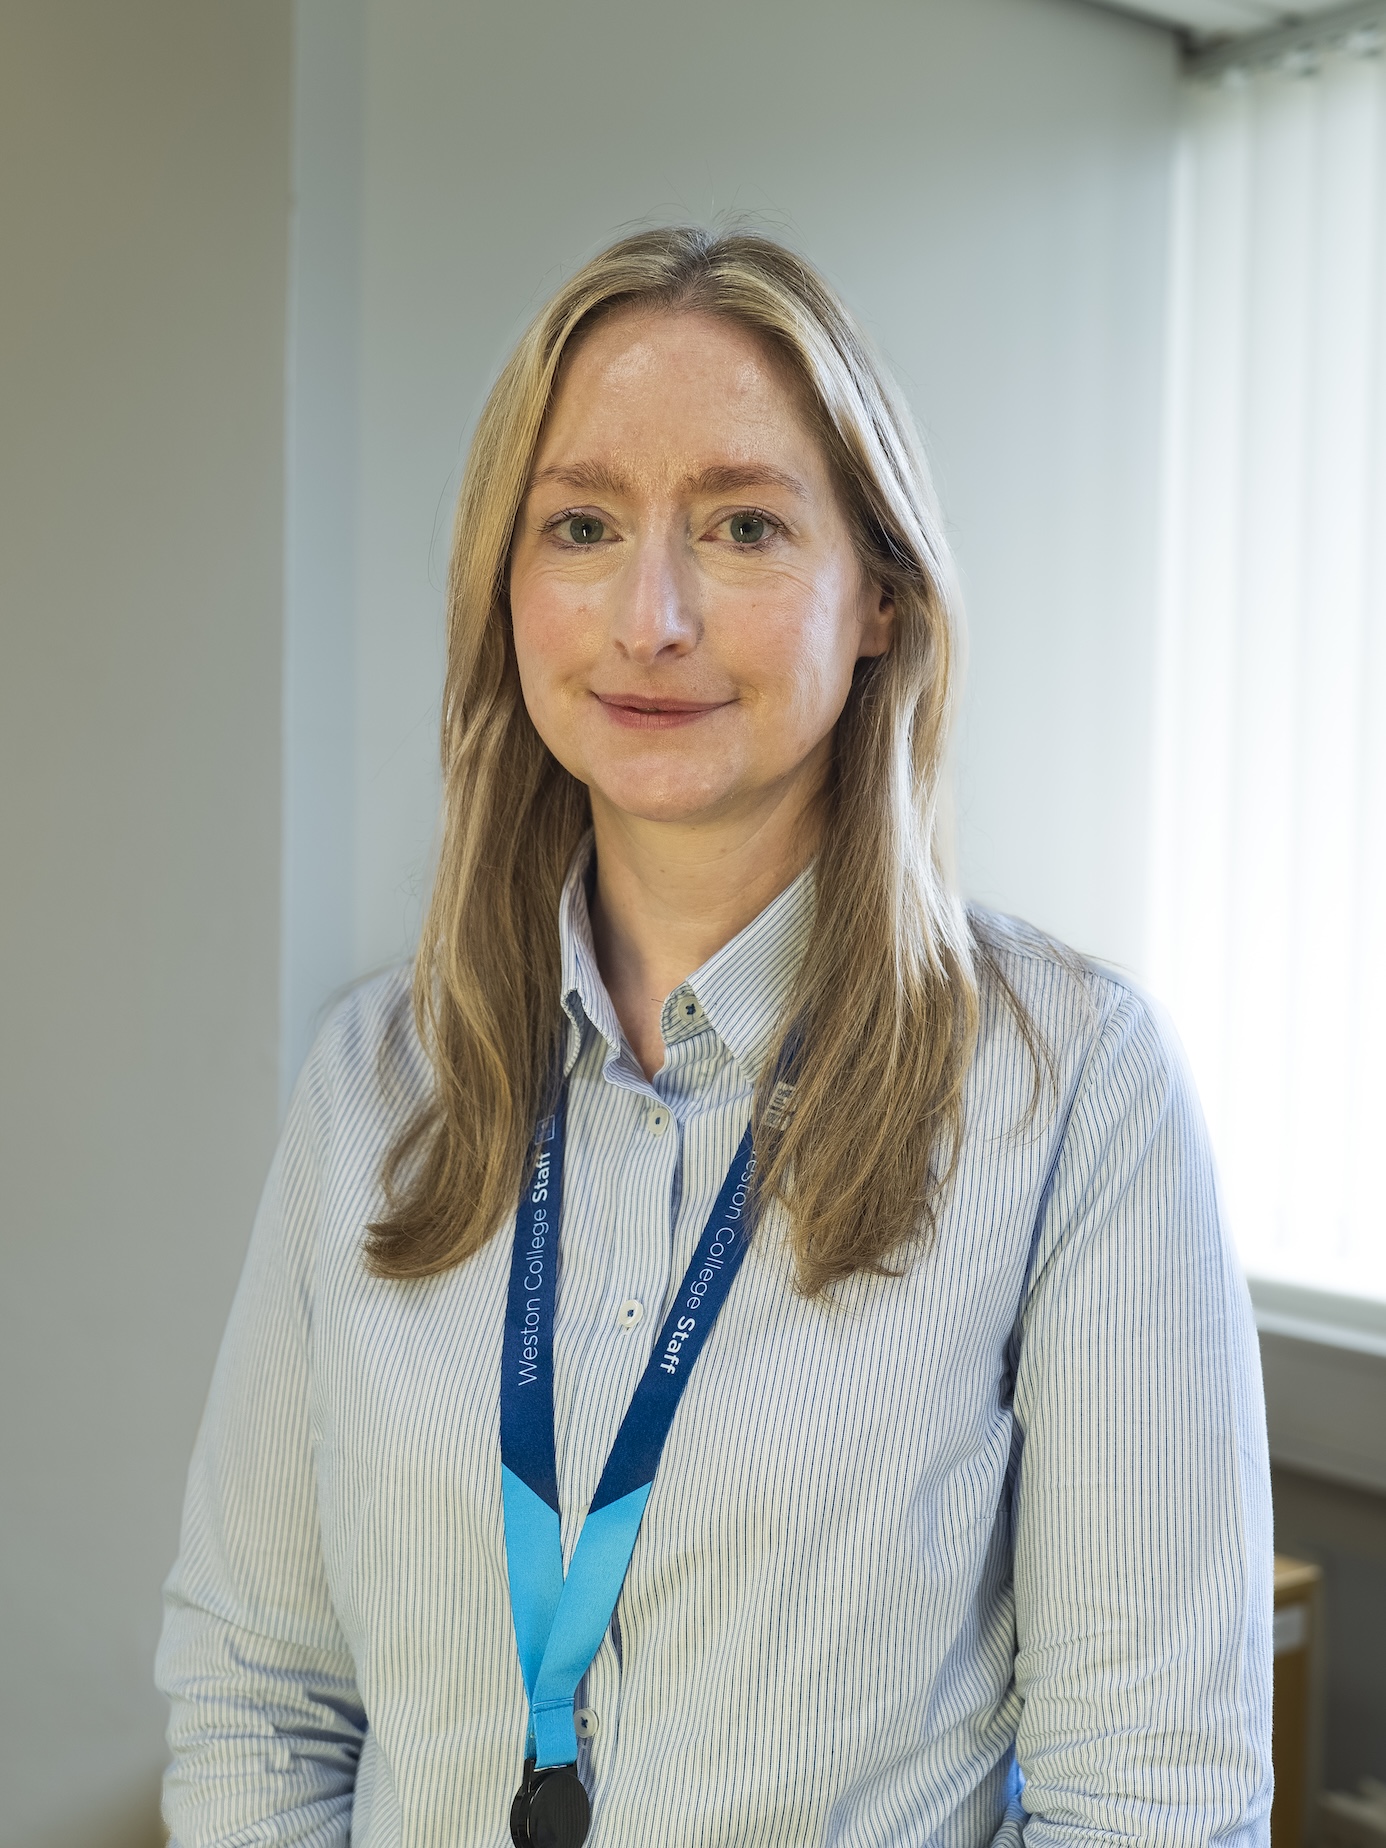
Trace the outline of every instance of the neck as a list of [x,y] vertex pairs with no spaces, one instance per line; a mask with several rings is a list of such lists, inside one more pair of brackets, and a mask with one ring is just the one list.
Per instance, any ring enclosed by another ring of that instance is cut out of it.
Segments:
[[786,814],[786,804],[739,827],[689,827],[649,822],[610,809],[593,793],[597,877],[591,916],[597,963],[625,1035],[648,1077],[663,1065],[662,1008],[669,994],[736,935],[802,872],[817,846],[816,833],[801,806]]

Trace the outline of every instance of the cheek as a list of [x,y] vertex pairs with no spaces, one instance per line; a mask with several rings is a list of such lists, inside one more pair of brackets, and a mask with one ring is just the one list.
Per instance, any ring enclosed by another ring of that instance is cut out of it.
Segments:
[[759,667],[763,692],[809,743],[815,742],[835,724],[848,694],[858,647],[857,623],[835,584],[802,589],[759,625]]
[[583,611],[542,583],[513,585],[511,597],[512,631],[521,684],[534,717],[536,703],[552,704],[565,678],[582,667],[585,657],[584,637],[590,625],[583,620]]
[[512,596],[512,632],[523,700],[531,722],[545,745],[562,762],[569,756],[566,742],[565,707],[560,693],[564,677],[563,657],[564,627],[552,620],[550,612],[523,600],[517,605]]

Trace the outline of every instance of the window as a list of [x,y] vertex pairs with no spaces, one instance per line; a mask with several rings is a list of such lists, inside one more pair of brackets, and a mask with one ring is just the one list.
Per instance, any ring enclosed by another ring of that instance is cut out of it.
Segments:
[[1191,85],[1178,165],[1151,940],[1151,976],[1179,1024],[1209,1114],[1235,1237],[1251,1274],[1386,1300],[1386,666],[1386,75],[1376,33],[1357,38],[1271,69]]

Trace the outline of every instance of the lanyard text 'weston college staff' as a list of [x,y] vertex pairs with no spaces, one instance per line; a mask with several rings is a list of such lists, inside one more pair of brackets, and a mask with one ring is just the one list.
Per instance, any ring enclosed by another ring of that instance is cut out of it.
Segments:
[[614,1441],[565,1576],[562,1562],[553,1411],[553,1327],[567,1103],[565,1084],[554,1114],[539,1126],[535,1172],[517,1211],[503,1345],[500,1411],[504,1526],[512,1616],[530,1712],[524,1775],[511,1810],[511,1835],[518,1848],[579,1848],[590,1824],[589,1802],[576,1770],[575,1694],[609,1627],[667,1435],[682,1392],[741,1263],[751,1235],[750,1188],[757,1164],[747,1128]]

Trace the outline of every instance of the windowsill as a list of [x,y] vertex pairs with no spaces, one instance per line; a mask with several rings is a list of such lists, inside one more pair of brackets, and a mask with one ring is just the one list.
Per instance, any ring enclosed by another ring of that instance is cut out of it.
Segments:
[[1251,1278],[1249,1286],[1260,1338],[1271,1459],[1296,1470],[1386,1494],[1386,1303],[1331,1294],[1267,1279]]
[[1386,1302],[1325,1292],[1299,1285],[1251,1276],[1248,1281],[1258,1329],[1303,1341],[1312,1341],[1386,1358]]

